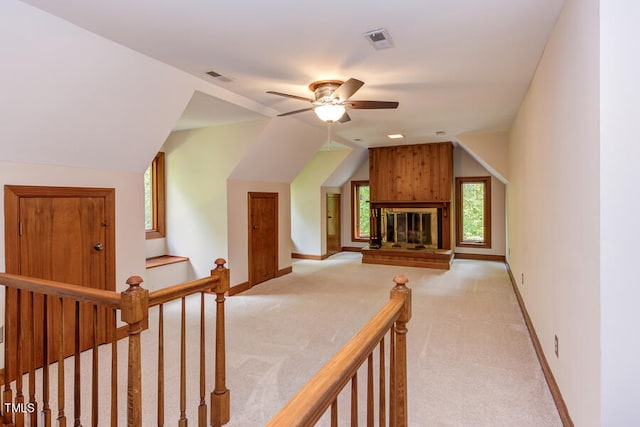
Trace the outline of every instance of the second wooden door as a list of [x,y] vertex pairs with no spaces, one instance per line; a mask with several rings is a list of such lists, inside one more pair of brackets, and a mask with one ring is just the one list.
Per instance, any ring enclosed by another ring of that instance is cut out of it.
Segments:
[[249,268],[249,285],[254,285],[276,277],[278,268],[278,193],[267,193],[249,192],[248,197],[248,220],[249,252],[248,256]]

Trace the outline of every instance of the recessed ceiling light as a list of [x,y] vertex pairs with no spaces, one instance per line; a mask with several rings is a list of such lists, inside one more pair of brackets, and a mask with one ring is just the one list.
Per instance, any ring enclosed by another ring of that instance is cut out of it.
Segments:
[[446,132],[444,131],[438,131],[434,134],[437,136],[442,136],[446,135]]
[[391,139],[400,139],[404,138],[404,135],[402,134],[388,134],[387,137]]

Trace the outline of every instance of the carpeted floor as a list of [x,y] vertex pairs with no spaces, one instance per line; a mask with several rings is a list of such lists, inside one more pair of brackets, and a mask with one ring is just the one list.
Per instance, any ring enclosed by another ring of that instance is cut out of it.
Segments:
[[[497,262],[455,260],[450,271],[404,267],[361,264],[360,253],[340,253],[322,261],[294,260],[293,273],[264,283],[226,300],[227,384],[231,392],[231,427],[263,426],[295,393],[388,300],[393,276],[400,273],[407,275],[413,294],[413,316],[408,325],[408,393],[409,425],[414,426],[561,426],[560,420],[532,346],[504,265]],[[180,302],[165,305],[165,425],[175,425],[179,416],[179,332]],[[143,394],[144,426],[156,426],[157,396],[157,309],[150,312],[150,329],[143,333]],[[187,376],[191,379],[187,391],[187,414],[190,424],[196,425],[199,388],[196,381],[199,365],[198,353],[200,296],[187,298]],[[91,352],[82,354],[82,406],[90,404]],[[100,385],[109,385],[110,346],[102,346],[100,353]],[[126,380],[119,383],[119,425],[126,425]],[[67,398],[73,397],[72,362],[70,358],[65,361]],[[126,376],[127,339],[119,342],[119,370]],[[100,425],[108,425],[110,406],[107,395],[100,402]],[[206,296],[208,327],[213,328],[215,298]],[[348,425],[348,402],[345,397],[339,400],[341,425]],[[214,355],[211,350],[207,356],[207,370],[212,373]],[[82,414],[83,424],[89,425],[90,409],[85,409]],[[55,394],[56,364],[52,368],[52,398]],[[73,404],[67,401],[68,422],[72,422]],[[213,349],[213,330],[209,328],[207,341]],[[213,385],[210,378],[207,385],[207,404]],[[57,413],[56,402],[52,399],[53,418]],[[362,376],[360,391],[364,393],[366,382]],[[324,418],[318,425],[327,425]]]
[[[262,426],[388,299],[394,274],[406,273],[413,293],[413,316],[408,326],[409,418],[411,426],[556,426],[561,424],[523,320],[503,263],[455,260],[451,271],[361,264],[359,253],[341,253],[322,261],[295,260],[292,274],[267,282],[228,300],[228,378],[232,396],[232,426]],[[342,413],[348,413],[346,404],[341,404]],[[366,382],[360,381],[362,391]]]

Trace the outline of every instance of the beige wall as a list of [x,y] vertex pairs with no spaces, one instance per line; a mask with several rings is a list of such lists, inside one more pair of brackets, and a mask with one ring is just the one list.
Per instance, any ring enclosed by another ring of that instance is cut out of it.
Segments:
[[230,262],[228,250],[228,224],[227,179],[232,170],[249,149],[266,124],[266,120],[261,120],[187,131],[173,132],[164,145],[166,169],[167,234],[167,250],[172,255],[185,256],[190,258],[190,279],[209,275],[214,260],[221,257]]
[[508,180],[508,153],[509,131],[501,131],[499,132],[482,132],[457,135],[456,139],[461,146],[479,163],[495,177],[505,184]]
[[341,226],[342,228],[341,238],[343,247],[363,247],[367,245],[367,242],[356,242],[352,240],[352,229],[353,219],[351,215],[351,205],[352,201],[351,186],[351,181],[365,181],[369,179],[369,165],[368,154],[362,163],[350,179],[346,181],[342,188],[342,196],[341,200],[342,206],[343,218]]
[[324,233],[326,210],[326,191],[322,190],[322,185],[340,164],[349,154],[350,150],[336,150],[334,151],[319,151],[304,168],[291,184],[291,226],[292,252],[300,254],[318,256],[324,255],[326,251],[326,232]]
[[[598,0],[577,1],[568,0],[559,18],[511,131],[509,150],[509,183],[507,187],[510,264],[547,359],[575,424],[579,426],[595,426],[600,424],[600,266],[599,136],[599,79]],[[554,355],[554,334],[559,338],[559,358]]]
[[[457,147],[454,150],[454,177],[468,177],[491,176],[491,248],[481,248],[455,247],[455,253],[467,253],[504,256],[506,253],[506,236],[505,213],[505,185],[497,178],[490,173],[484,166],[479,163],[462,147]],[[455,217],[454,215],[454,228],[455,226]],[[454,203],[454,213],[456,208]]]
[[228,259],[231,272],[231,285],[234,286],[248,281],[248,192],[263,192],[278,193],[278,236],[274,236],[278,239],[278,269],[281,270],[291,266],[291,205],[290,184],[283,183],[255,182],[230,180],[227,182],[228,246]]

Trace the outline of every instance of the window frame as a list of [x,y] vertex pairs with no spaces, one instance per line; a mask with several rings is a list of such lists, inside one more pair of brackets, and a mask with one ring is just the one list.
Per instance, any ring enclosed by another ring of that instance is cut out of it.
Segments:
[[146,239],[164,238],[166,233],[165,200],[165,159],[164,152],[158,152],[151,163],[151,182],[152,212],[152,223],[153,225],[151,229],[145,229]]
[[[461,247],[486,248],[487,249],[491,248],[491,176],[485,176],[481,177],[456,177],[456,246]],[[463,234],[462,186],[467,183],[478,183],[484,185],[484,241],[468,241],[462,240]]]
[[[355,181],[351,181],[351,216],[352,220],[351,235],[352,241],[357,242],[369,242],[371,236],[361,236],[359,227],[360,221],[359,188],[363,186],[370,186],[368,180],[357,180]],[[369,199],[369,209],[371,207]]]

